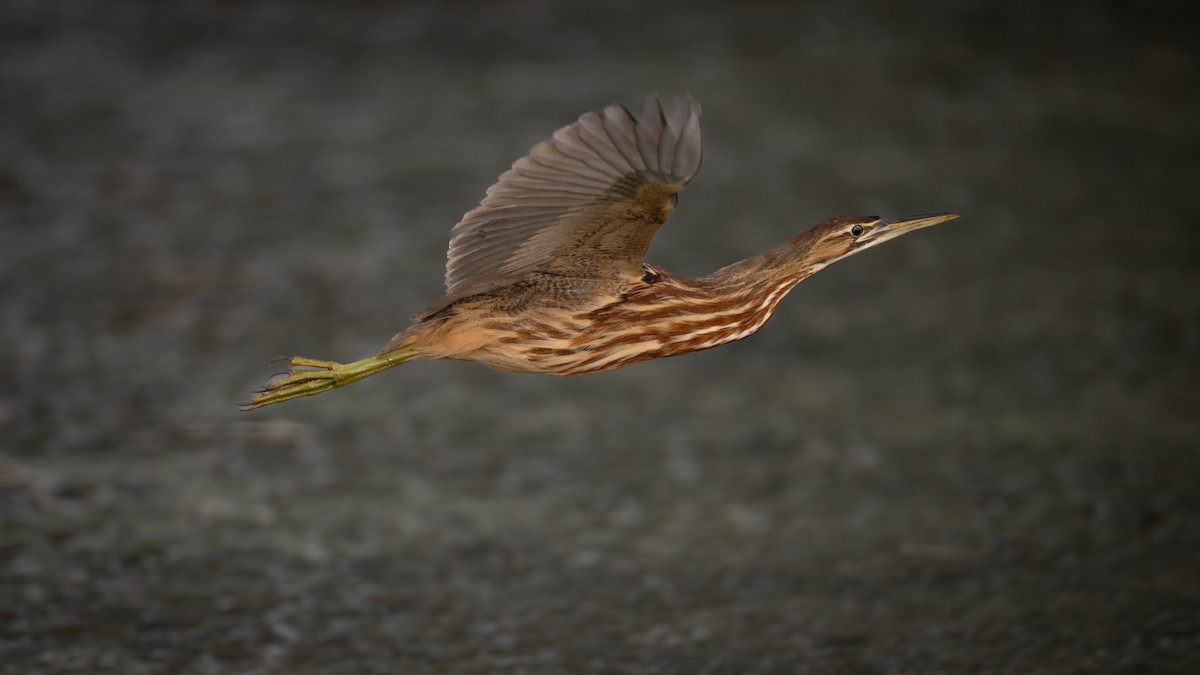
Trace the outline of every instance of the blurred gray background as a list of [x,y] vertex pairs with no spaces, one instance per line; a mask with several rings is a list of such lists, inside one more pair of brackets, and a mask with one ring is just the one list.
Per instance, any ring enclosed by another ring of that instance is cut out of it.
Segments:
[[[1200,63],[1185,13],[1124,2],[1057,3],[824,1],[805,3],[200,2],[7,0],[0,7],[0,673],[393,673],[1196,672],[1200,664],[1200,234]],[[473,364],[416,363],[329,394],[249,414],[236,411],[279,353],[349,360],[372,354],[440,291],[447,231],[514,159],[586,110],[687,90],[705,105],[706,165],[651,248],[651,261],[696,276],[779,243],[833,214],[959,211],[964,217],[842,262],[797,287],[762,333],[730,347],[573,380],[497,374]]]

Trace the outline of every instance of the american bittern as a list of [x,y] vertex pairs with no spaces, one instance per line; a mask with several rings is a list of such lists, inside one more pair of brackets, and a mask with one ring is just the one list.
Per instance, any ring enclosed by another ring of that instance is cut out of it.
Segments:
[[651,96],[637,115],[617,103],[583,116],[520,159],[488,190],[485,199],[452,229],[446,273],[446,294],[414,317],[413,325],[390,340],[377,356],[345,364],[294,356],[285,377],[268,382],[244,407],[252,409],[340,387],[416,358],[477,361],[498,370],[567,376],[601,372],[646,360],[702,350],[747,337],[761,328],[793,286],[834,262],[901,235],[958,217],[949,213],[890,219],[867,216],[834,217],[769,251],[697,279],[677,275],[643,261],[652,236],[674,210],[679,194],[701,167],[701,107],[688,96],[665,108]]

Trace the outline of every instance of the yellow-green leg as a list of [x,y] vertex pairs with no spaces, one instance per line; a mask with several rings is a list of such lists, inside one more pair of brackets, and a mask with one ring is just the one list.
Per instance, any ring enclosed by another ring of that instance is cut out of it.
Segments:
[[242,410],[251,410],[300,397],[313,395],[346,385],[408,361],[416,357],[418,353],[414,347],[406,347],[385,354],[344,364],[301,357],[289,358],[290,369],[284,378],[270,381],[257,391],[250,401],[240,406]]

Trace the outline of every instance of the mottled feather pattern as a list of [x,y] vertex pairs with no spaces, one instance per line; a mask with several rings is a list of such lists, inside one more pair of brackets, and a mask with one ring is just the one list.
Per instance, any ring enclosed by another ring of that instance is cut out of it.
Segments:
[[502,334],[496,346],[474,357],[499,370],[560,375],[580,375],[623,367],[645,360],[711,348],[746,336],[763,327],[787,292],[800,281],[795,277],[780,279],[775,283],[734,292],[720,284],[720,278],[689,279],[647,266],[655,271],[654,283],[638,281],[616,300],[584,313],[565,312],[497,318],[484,327]]
[[[589,327],[608,327],[603,330],[586,330],[570,340],[573,347],[593,352],[594,356],[569,358],[558,375],[580,375],[623,367],[641,361],[710,348],[740,339],[760,329],[773,314],[780,301],[799,280],[785,279],[771,286],[747,290],[744,294],[714,294],[695,280],[668,274],[657,283],[629,294],[626,302],[593,312],[586,317]],[[614,326],[637,327],[627,332],[613,331]]]

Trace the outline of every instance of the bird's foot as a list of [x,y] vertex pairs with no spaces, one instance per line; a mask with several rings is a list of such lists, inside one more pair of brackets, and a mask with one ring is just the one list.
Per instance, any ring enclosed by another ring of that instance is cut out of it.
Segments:
[[300,397],[318,394],[356,381],[405,362],[417,356],[416,350],[410,347],[385,354],[344,364],[340,363],[297,356],[288,358],[289,369],[276,374],[245,403],[240,406],[241,410],[248,411]]
[[346,364],[303,357],[292,357],[288,359],[289,370],[277,373],[262,387],[255,392],[250,401],[239,406],[244,411],[256,409],[295,398],[317,394],[339,386],[339,380],[343,378],[341,371]]

